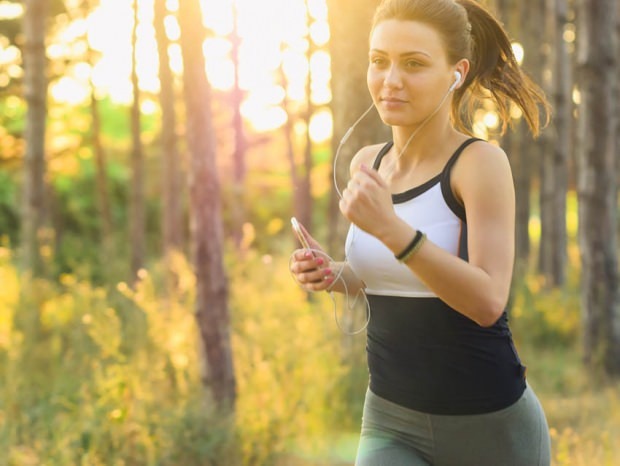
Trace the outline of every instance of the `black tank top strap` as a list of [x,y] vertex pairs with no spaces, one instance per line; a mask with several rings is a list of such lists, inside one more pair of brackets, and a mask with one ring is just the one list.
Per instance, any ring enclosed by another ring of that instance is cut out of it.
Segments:
[[377,155],[373,164],[373,169],[378,170],[380,166],[382,160],[392,147],[393,145],[393,141],[390,141],[383,146]]
[[461,144],[448,161],[443,170],[441,176],[441,187],[443,196],[450,209],[464,222],[466,222],[466,214],[464,208],[455,197],[451,187],[450,176],[452,168],[466,147],[477,141],[482,141],[482,139],[472,137]]

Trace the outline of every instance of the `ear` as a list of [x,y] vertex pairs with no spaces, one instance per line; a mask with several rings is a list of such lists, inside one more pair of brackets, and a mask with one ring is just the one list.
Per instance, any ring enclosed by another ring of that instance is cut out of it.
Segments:
[[455,68],[455,77],[458,72],[460,76],[458,82],[455,82],[454,88],[456,89],[460,88],[466,81],[467,76],[470,70],[470,64],[469,60],[465,59],[461,59],[456,63]]

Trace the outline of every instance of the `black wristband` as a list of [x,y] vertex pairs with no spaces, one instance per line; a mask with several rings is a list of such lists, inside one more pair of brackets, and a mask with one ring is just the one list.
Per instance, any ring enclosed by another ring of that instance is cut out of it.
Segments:
[[415,249],[418,244],[424,237],[424,233],[417,229],[415,236],[406,248],[400,253],[394,256],[399,261],[401,261],[410,254],[411,251]]

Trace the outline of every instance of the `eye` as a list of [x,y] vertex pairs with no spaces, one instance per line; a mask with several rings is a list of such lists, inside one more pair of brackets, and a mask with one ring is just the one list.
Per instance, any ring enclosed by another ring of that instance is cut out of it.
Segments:
[[408,60],[405,62],[405,66],[408,68],[416,68],[422,65],[419,62],[415,60]]
[[380,57],[371,57],[370,62],[373,66],[377,67],[381,67],[385,66],[386,62],[386,61],[384,58]]

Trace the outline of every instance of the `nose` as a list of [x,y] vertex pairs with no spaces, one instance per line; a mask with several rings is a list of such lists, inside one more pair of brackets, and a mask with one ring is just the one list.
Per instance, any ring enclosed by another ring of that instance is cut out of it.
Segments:
[[386,72],[384,79],[384,85],[389,88],[402,88],[402,78],[399,70],[397,66],[393,65],[392,64]]

